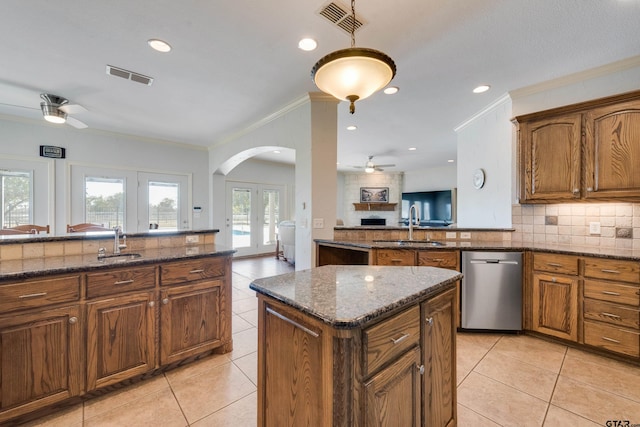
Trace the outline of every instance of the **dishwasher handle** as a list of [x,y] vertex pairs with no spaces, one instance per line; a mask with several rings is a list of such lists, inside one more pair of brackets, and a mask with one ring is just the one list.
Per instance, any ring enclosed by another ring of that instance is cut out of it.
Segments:
[[519,263],[518,261],[512,260],[487,259],[474,259],[469,261],[471,265],[472,264],[503,264],[518,265]]

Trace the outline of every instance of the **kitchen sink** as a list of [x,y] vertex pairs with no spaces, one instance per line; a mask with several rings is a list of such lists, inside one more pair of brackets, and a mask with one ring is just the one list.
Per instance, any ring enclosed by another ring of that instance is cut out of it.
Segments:
[[142,257],[142,255],[138,253],[122,253],[118,254],[106,254],[98,256],[98,260],[103,262],[110,259],[110,262],[124,262],[128,260],[132,260],[137,259]]
[[409,246],[413,245],[428,246],[445,246],[445,244],[441,242],[437,241],[429,240],[418,240],[414,239],[412,240],[373,240],[374,243],[384,243],[393,244],[399,246]]

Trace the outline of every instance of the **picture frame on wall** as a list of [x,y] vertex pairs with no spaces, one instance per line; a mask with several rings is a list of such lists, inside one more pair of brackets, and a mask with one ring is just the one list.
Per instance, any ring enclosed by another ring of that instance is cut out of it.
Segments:
[[360,187],[360,203],[389,203],[389,187]]

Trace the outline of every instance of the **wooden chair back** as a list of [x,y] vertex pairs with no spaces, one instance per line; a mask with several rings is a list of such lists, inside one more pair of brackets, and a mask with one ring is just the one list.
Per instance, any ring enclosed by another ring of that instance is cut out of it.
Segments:
[[113,231],[109,228],[104,226],[104,224],[82,223],[78,224],[72,225],[67,225],[67,233],[79,232],[96,231]]
[[26,234],[30,234],[30,233],[18,230],[16,230],[8,228],[4,228],[0,229],[0,235],[15,235]]
[[50,225],[42,226],[31,224],[26,224],[24,225],[19,225],[5,228],[5,230],[15,230],[20,232],[20,234],[40,234],[40,232],[44,232],[49,235],[50,231]]

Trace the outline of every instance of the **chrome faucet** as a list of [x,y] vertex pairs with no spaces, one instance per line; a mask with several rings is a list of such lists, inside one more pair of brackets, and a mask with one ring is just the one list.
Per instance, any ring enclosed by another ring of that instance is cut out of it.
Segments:
[[113,228],[114,232],[114,248],[113,253],[116,254],[120,254],[122,249],[126,248],[126,236],[123,236],[123,244],[120,243],[120,236],[122,232],[122,230],[120,226],[116,226]]
[[409,217],[409,231],[408,238],[409,240],[413,240],[413,227],[414,223],[413,221],[415,215],[415,219],[418,220],[417,206],[414,204],[410,206]]

